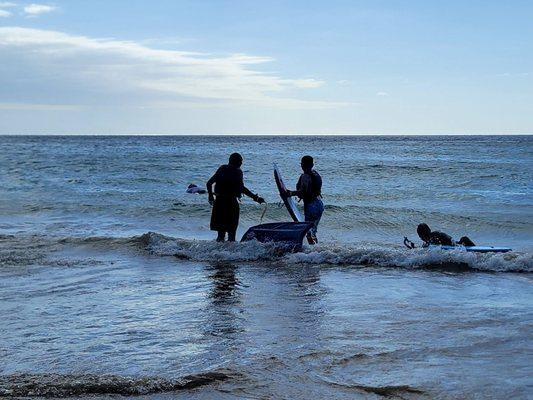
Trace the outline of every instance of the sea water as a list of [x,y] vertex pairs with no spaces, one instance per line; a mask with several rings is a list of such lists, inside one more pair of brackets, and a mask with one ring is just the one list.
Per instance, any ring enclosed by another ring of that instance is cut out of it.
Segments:
[[[527,398],[533,389],[533,280],[533,138],[529,136],[429,137],[242,137],[217,136],[41,137],[1,136],[0,145],[0,396],[111,396],[116,394],[171,398],[177,395],[193,398],[478,398]],[[210,207],[205,196],[184,193],[190,182],[202,186],[234,150],[243,154],[245,186],[267,199],[267,209],[243,197],[238,237],[253,224],[290,220],[280,201],[273,178],[272,164],[277,162],[289,187],[293,189],[300,173],[299,160],[304,154],[311,154],[323,179],[323,199],[326,209],[319,227],[319,245],[293,254],[274,244],[213,242],[215,234],[209,230]],[[467,234],[476,244],[513,247],[507,254],[474,254],[458,251],[409,250],[402,245],[404,235],[416,242],[416,225],[422,221],[457,238]]]

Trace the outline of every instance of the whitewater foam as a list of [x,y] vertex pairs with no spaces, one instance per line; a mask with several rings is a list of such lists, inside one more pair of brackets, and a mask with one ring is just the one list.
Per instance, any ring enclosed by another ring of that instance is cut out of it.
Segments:
[[84,255],[66,255],[61,251],[72,247],[76,248],[91,249],[103,254],[121,251],[147,252],[151,255],[165,257],[171,256],[186,260],[215,263],[256,262],[289,265],[305,264],[339,266],[402,268],[408,269],[427,268],[450,270],[472,270],[492,272],[533,272],[533,258],[530,253],[512,252],[503,254],[489,253],[473,253],[459,250],[419,249],[407,249],[393,245],[371,244],[350,245],[336,242],[324,243],[314,246],[304,246],[301,252],[293,252],[293,248],[282,243],[260,243],[256,241],[240,242],[217,242],[213,240],[203,240],[179,238],[168,236],[154,232],[148,232],[139,236],[127,237],[82,237],[58,238],[43,236],[5,236],[0,251],[0,266],[12,266],[44,265],[62,267],[76,266],[85,267],[102,264],[98,259]]
[[254,241],[242,243],[220,243],[213,241],[179,239],[150,232],[132,240],[143,245],[147,251],[153,254],[163,256],[174,256],[190,260],[207,262],[268,261],[274,261],[289,264],[321,264],[343,266],[361,266],[419,268],[467,269],[496,272],[533,272],[533,257],[529,254],[514,253],[500,254],[476,254],[458,250],[415,249],[411,250],[395,247],[387,248],[375,245],[353,246],[334,244],[322,244],[311,247],[304,247],[303,251],[294,253],[281,244],[271,243],[264,244]]

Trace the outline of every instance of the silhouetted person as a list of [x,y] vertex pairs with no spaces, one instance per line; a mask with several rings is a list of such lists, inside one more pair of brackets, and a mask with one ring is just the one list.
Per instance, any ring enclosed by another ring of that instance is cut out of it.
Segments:
[[457,244],[465,246],[475,246],[475,243],[470,240],[467,236],[463,236],[457,243],[450,236],[445,233],[437,231],[431,231],[430,227],[427,224],[423,223],[418,225],[417,229],[417,233],[421,240],[424,242],[423,247],[426,247],[430,245],[443,245],[454,246]]
[[[224,241],[227,232],[229,241],[234,241],[239,220],[239,200],[243,193],[259,203],[264,203],[264,199],[253,193],[244,186],[242,169],[240,169],[243,159],[239,153],[234,153],[230,155],[228,164],[220,166],[214,175],[208,180],[207,185],[208,196],[209,202],[213,207],[210,226],[211,230],[218,231],[217,241]],[[215,188],[213,193],[213,183]]]
[[303,171],[297,183],[295,191],[288,191],[289,196],[297,196],[304,201],[304,207],[305,221],[309,222],[313,222],[313,226],[310,232],[315,244],[317,240],[316,236],[317,232],[317,228],[324,210],[324,206],[321,197],[322,179],[318,172],[313,169],[314,161],[312,157],[308,155],[301,158],[301,167]]

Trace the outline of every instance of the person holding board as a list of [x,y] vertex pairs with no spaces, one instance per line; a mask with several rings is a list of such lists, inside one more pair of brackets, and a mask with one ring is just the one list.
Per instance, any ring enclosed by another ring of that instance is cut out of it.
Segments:
[[[230,155],[228,164],[220,166],[213,176],[206,183],[209,203],[213,206],[210,225],[211,230],[217,231],[218,235],[216,240],[221,242],[225,240],[226,232],[228,236],[228,241],[235,241],[236,232],[239,220],[239,201],[243,193],[260,204],[264,203],[264,199],[253,193],[244,185],[241,167],[243,160],[242,156],[238,153],[234,153]],[[213,185],[216,186],[213,192]]]
[[304,207],[305,221],[314,223],[310,232],[314,243],[318,242],[316,237],[318,225],[322,216],[324,210],[324,206],[321,197],[322,179],[318,172],[313,169],[314,165],[314,161],[312,157],[308,155],[304,155],[301,160],[301,167],[303,171],[297,183],[295,192],[288,190],[287,193],[290,196],[298,196],[304,203]]

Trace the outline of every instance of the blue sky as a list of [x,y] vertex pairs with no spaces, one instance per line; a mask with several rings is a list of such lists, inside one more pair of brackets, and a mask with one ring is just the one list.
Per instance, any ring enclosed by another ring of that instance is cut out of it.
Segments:
[[533,1],[378,1],[170,1],[112,0],[29,2],[0,0],[0,134],[378,134],[494,134],[533,133]]

